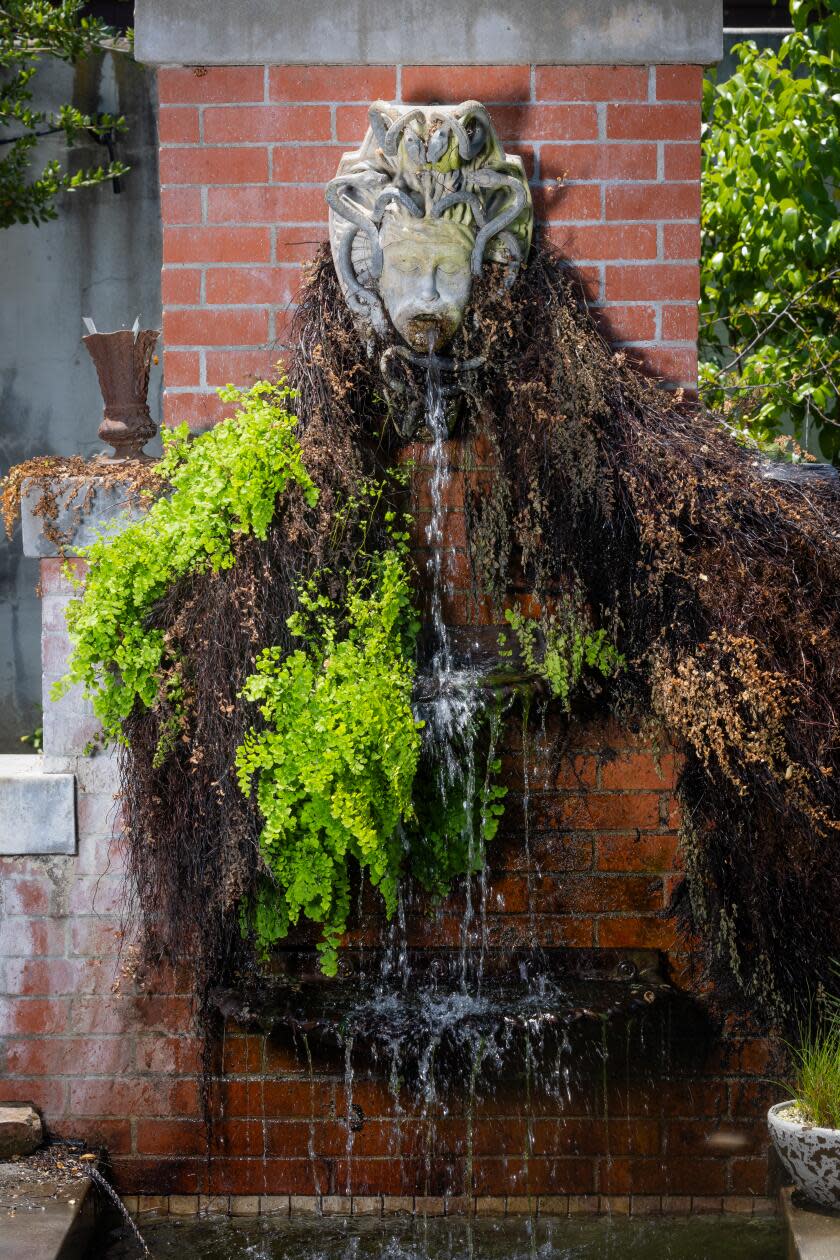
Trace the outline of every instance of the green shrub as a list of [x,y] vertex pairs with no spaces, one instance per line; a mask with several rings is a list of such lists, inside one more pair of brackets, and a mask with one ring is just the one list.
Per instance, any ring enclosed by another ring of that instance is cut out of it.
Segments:
[[840,379],[840,308],[838,301],[840,243],[837,192],[840,175],[840,0],[791,0],[792,31],[777,53],[747,40],[733,49],[738,61],[734,75],[718,85],[707,80],[704,86],[702,209],[701,376],[706,402],[727,411],[734,426],[766,445],[782,432],[793,433],[803,444],[818,431],[821,454],[834,459],[840,450],[838,383]]
[[318,493],[303,464],[295,429],[298,419],[286,409],[293,392],[285,386],[259,382],[245,393],[230,386],[219,392],[225,401],[240,404],[235,417],[190,441],[185,425],[171,434],[164,433],[165,455],[159,466],[162,490],[169,484],[171,493],[157,499],[142,519],[114,535],[103,537],[84,553],[90,565],[83,595],[68,608],[67,623],[73,647],[66,676],[54,687],[54,698],[82,683],[107,738],[121,740],[121,724],[137,702],[151,708],[165,682],[161,673],[166,649],[163,631],[148,624],[153,607],[181,577],[207,569],[226,569],[234,563],[234,539],[243,533],[265,538],[280,494],[296,485],[311,505]]
[[301,594],[301,612],[291,619],[290,630],[302,639],[302,647],[285,657],[276,647],[262,652],[242,694],[257,705],[266,727],[251,730],[236,755],[239,785],[246,794],[256,785],[256,798],[265,823],[259,843],[268,876],[243,911],[243,928],[252,932],[262,955],[303,915],[322,926],[321,965],[326,974],[335,974],[337,946],[346,926],[350,903],[349,857],[353,857],[382,895],[388,915],[393,914],[404,856],[399,828],[413,817],[412,792],[420,750],[420,733],[411,708],[417,622],[411,600],[406,535],[393,532],[394,549],[369,559],[368,574],[352,583],[346,608],[338,609],[313,585]]

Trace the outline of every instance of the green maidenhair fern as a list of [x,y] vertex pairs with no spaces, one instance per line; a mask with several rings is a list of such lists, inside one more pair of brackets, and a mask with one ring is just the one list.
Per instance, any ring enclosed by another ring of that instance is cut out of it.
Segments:
[[412,816],[411,796],[420,750],[420,734],[410,706],[414,672],[414,647],[418,626],[412,606],[405,535],[393,534],[394,549],[370,558],[367,575],[353,583],[345,609],[336,609],[325,596],[302,591],[300,613],[289,624],[305,645],[284,658],[278,648],[264,650],[244,688],[244,697],[258,705],[266,727],[250,731],[236,754],[239,785],[246,794],[253,789],[265,824],[259,842],[268,876],[243,910],[242,923],[263,955],[302,915],[322,926],[321,965],[326,974],[335,974],[337,947],[349,914],[349,858],[353,857],[383,897],[388,914],[394,912],[403,856],[399,827]]
[[260,381],[245,393],[229,386],[219,392],[224,401],[240,404],[234,418],[189,441],[186,426],[164,437],[165,453],[159,468],[162,489],[169,484],[172,493],[155,501],[144,518],[111,537],[103,537],[85,552],[90,568],[83,595],[68,608],[67,623],[73,647],[67,674],[54,688],[54,698],[66,693],[74,685],[82,683],[108,738],[121,739],[121,725],[137,701],[150,708],[158,696],[165,652],[164,631],[148,626],[150,611],[180,577],[209,568],[219,570],[233,565],[235,537],[246,533],[265,538],[279,495],[296,485],[311,506],[319,495],[303,464],[295,431],[297,419],[287,408],[293,392],[285,386]]
[[555,611],[543,614],[539,621],[524,616],[518,608],[508,610],[505,616],[515,635],[527,669],[548,684],[552,694],[568,710],[574,689],[582,679],[587,669],[607,678],[614,677],[624,666],[625,660],[612,643],[606,628],[593,629],[587,609],[577,593],[559,599]]

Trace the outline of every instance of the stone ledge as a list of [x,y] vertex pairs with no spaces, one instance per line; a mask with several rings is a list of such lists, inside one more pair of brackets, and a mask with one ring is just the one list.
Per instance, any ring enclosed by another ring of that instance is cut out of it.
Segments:
[[[594,1215],[612,1216],[618,1210],[629,1216],[680,1216],[709,1213],[708,1199],[686,1197],[678,1200],[646,1195],[609,1196],[599,1195],[559,1195],[490,1197],[438,1196],[318,1196],[312,1195],[210,1196],[196,1195],[124,1196],[123,1203],[132,1216],[148,1214],[182,1216],[230,1215],[237,1216],[310,1216],[314,1215],[387,1216],[406,1214],[433,1216],[519,1216],[532,1214],[547,1217]],[[718,1214],[767,1216],[775,1214],[776,1206],[773,1200],[751,1196],[725,1196],[716,1200]],[[812,1260],[825,1260],[821,1255]]]
[[[0,1165],[0,1209],[3,1221],[0,1231],[0,1260],[81,1260],[90,1254],[89,1247],[96,1219],[92,1182],[86,1177],[72,1183],[47,1181],[34,1185],[19,1182],[21,1164]],[[8,1210],[11,1201],[17,1204],[14,1214]],[[10,1195],[17,1188],[17,1200],[11,1200]]]
[[112,480],[99,482],[95,477],[58,476],[49,493],[54,497],[55,514],[47,521],[40,508],[45,499],[45,490],[38,481],[24,480],[21,489],[21,519],[23,552],[26,557],[41,559],[75,554],[94,543],[104,532],[115,533],[144,514],[128,484]]
[[800,1203],[798,1196],[794,1200],[794,1191],[790,1186],[781,1191],[782,1208],[788,1231],[789,1260],[836,1260],[840,1255],[840,1213],[835,1213],[821,1208]]
[[76,851],[75,781],[71,773],[45,773],[43,757],[36,755],[0,754],[0,856],[40,855],[73,855]]
[[135,52],[139,61],[150,64],[304,64],[426,64],[433,65],[562,64],[710,64],[722,58],[722,0],[598,0],[597,4],[574,0],[492,0],[479,4],[472,0],[429,0],[423,5],[402,5],[391,0],[322,0],[317,4],[277,5],[276,0],[251,0],[244,11],[240,0],[223,0],[209,7],[204,0],[137,0],[135,7]]

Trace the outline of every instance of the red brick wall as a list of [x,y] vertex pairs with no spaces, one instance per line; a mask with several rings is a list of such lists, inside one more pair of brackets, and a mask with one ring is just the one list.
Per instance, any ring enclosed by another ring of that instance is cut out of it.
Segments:
[[164,368],[167,421],[203,427],[224,413],[214,388],[230,381],[241,383],[268,371],[281,354],[300,264],[326,236],[325,182],[334,174],[341,152],[359,146],[367,126],[367,104],[377,98],[407,102],[458,101],[475,97],[487,104],[504,143],[524,156],[533,182],[537,218],[579,271],[612,339],[637,349],[653,373],[686,386],[695,383],[699,244],[699,149],[701,70],[698,66],[556,67],[246,67],[161,69],[159,76],[163,238]]
[[[123,1193],[298,1194],[403,1194],[520,1196],[643,1196],[645,1210],[719,1209],[724,1200],[743,1211],[769,1189],[763,1108],[776,1097],[767,1043],[733,1027],[717,1038],[684,1003],[629,1038],[617,1028],[605,1074],[596,1044],[572,1059],[568,1093],[559,1098],[530,1087],[530,1103],[515,1060],[502,1088],[474,1105],[471,1178],[468,1174],[465,1100],[448,1098],[420,1122],[412,1097],[401,1098],[401,1118],[381,1074],[357,1061],[353,1099],[366,1116],[347,1163],[343,1056],[314,1050],[311,1079],[302,1048],[281,1035],[269,1040],[229,1024],[220,1049],[213,1108],[216,1120],[208,1162],[187,985],[165,973],[138,981],[119,918],[122,864],[112,759],[68,757],[78,776],[79,856],[0,860],[4,912],[0,929],[0,1072],[3,1098],[34,1100],[53,1131],[108,1146]],[[610,724],[572,727],[567,756],[557,771],[537,749],[529,757],[529,867],[524,850],[521,734],[516,721],[507,729],[501,752],[510,792],[501,829],[489,852],[487,944],[506,950],[538,939],[545,945],[660,949],[672,980],[691,989],[691,962],[665,910],[680,870],[674,803],[675,762],[667,749],[657,758],[644,738]],[[409,916],[408,932],[415,946],[459,944],[463,902],[456,894],[435,913]],[[45,656],[57,661],[67,649],[59,612],[69,593],[56,561],[43,561]],[[370,914],[349,933],[351,942],[380,940],[381,914]],[[465,591],[455,592],[446,609],[453,623],[474,618]],[[81,752],[90,730],[82,710],[64,738]],[[458,477],[448,519],[450,538],[463,536]],[[459,444],[452,443],[453,464],[463,463]],[[414,489],[422,505],[423,468]]]
[[[366,1115],[347,1168],[343,1065],[338,1057],[316,1055],[311,1081],[299,1047],[227,1028],[214,1096],[217,1120],[208,1164],[186,987],[170,975],[138,982],[118,918],[122,871],[113,762],[108,756],[85,757],[90,713],[70,700],[49,728],[65,767],[78,774],[79,856],[43,859],[2,858],[0,1065],[2,1097],[34,1100],[54,1130],[108,1145],[123,1192],[245,1194],[417,1194],[649,1196],[646,1210],[737,1205],[766,1193],[766,1044],[742,1032],[704,1041],[701,1020],[654,1027],[637,1047],[621,1041],[607,1075],[582,1060],[565,1102],[532,1094],[530,1158],[523,1162],[528,1113],[520,1080],[475,1107],[473,1180],[467,1185],[463,1105],[455,1100],[431,1128],[404,1116],[399,1147],[393,1101],[380,1078],[359,1068],[353,1096]],[[445,70],[407,66],[357,69],[258,67],[165,70],[160,73],[165,373],[168,421],[207,426],[222,414],[214,387],[265,373],[281,351],[300,266],[327,233],[323,188],[342,152],[361,141],[370,99],[486,101],[503,137],[530,165],[539,217],[583,275],[592,300],[615,339],[638,349],[655,372],[686,385],[694,382],[697,286],[700,69],[696,67],[488,67]],[[665,911],[679,871],[674,802],[674,761],[667,749],[659,760],[640,736],[609,726],[575,727],[559,774],[538,754],[530,766],[530,872],[523,848],[522,749],[514,724],[502,749],[511,788],[505,820],[491,852],[488,927],[490,945],[528,944],[532,922],[545,945],[660,948],[676,980],[690,984],[690,962]],[[54,560],[42,563],[45,677],[60,673],[67,646],[62,613],[69,591]],[[432,918],[417,916],[410,926],[415,943],[458,943],[462,908],[454,897]],[[463,589],[455,593],[447,611],[455,622],[493,620]],[[457,476],[448,527],[455,542],[463,535]],[[356,925],[353,938],[375,940],[378,923]]]

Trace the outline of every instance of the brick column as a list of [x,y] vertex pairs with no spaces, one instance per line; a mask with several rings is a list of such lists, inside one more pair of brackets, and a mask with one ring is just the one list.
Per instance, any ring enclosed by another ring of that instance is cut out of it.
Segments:
[[[324,189],[343,152],[362,141],[369,101],[452,102],[474,97],[487,103],[505,146],[523,154],[543,229],[581,274],[590,302],[610,337],[667,382],[692,386],[696,373],[701,65],[716,56],[718,0],[603,2],[590,26],[579,19],[580,8],[505,0],[505,39],[485,38],[487,7],[437,0],[407,12],[397,31],[375,20],[379,0],[343,0],[330,28],[326,1],[277,21],[276,5],[254,0],[245,29],[238,4],[137,0],[138,56],[149,62],[237,57],[245,64],[165,66],[159,71],[166,421],[207,428],[224,414],[214,388],[263,376],[283,353],[302,264],[326,236]],[[48,754],[77,777],[79,854],[2,858],[0,1048],[1,1096],[35,1101],[53,1130],[109,1145],[120,1189],[135,1195],[246,1195],[251,1208],[287,1212],[301,1195],[359,1195],[353,1210],[379,1210],[390,1195],[473,1194],[491,1210],[528,1208],[527,1194],[546,1196],[539,1211],[622,1210],[666,1211],[751,1210],[766,1188],[767,1046],[748,1036],[725,1035],[706,1047],[683,1025],[644,1064],[616,1064],[602,1098],[601,1076],[574,1078],[567,1101],[532,1099],[534,1144],[527,1165],[521,1160],[524,1097],[505,1085],[476,1112],[471,1185],[465,1185],[465,1134],[457,1108],[440,1122],[435,1161],[421,1170],[411,1098],[400,1117],[384,1080],[357,1077],[353,1097],[366,1116],[347,1168],[344,1084],[341,1061],[316,1055],[312,1079],[297,1046],[227,1029],[212,1158],[207,1162],[188,999],[177,977],[159,975],[139,984],[121,934],[122,858],[112,756],[85,757],[90,713],[74,697],[47,711]],[[488,933],[491,944],[506,950],[538,936],[545,945],[662,949],[678,981],[686,978],[686,957],[665,911],[679,868],[673,795],[676,766],[633,733],[603,724],[573,729],[562,768],[530,761],[530,872],[523,846],[522,744],[511,728],[501,749],[510,787],[505,818],[490,852]],[[63,669],[65,590],[56,559],[43,565],[45,686]],[[449,522],[462,578],[448,611],[455,623],[493,621],[489,609],[470,607],[457,476]],[[410,926],[418,945],[458,944],[461,912],[456,898]],[[514,64],[407,65],[422,52],[432,62],[472,59],[476,49]],[[329,50],[332,61],[370,56],[378,65],[307,65]],[[358,925],[359,938],[378,939],[380,915]],[[422,469],[416,542],[422,547]],[[588,64],[600,55],[634,64]],[[709,1143],[719,1127],[727,1132],[726,1144]]]
[[651,372],[669,382],[691,387],[696,382],[701,70],[700,66],[251,66],[161,69],[159,77],[162,200],[165,412],[167,422],[206,427],[225,413],[214,388],[229,381],[244,384],[265,374],[282,355],[301,265],[326,236],[325,182],[334,174],[341,152],[358,146],[367,128],[367,104],[376,97],[403,102],[458,101],[475,97],[487,104],[505,146],[524,157],[532,181],[537,219],[581,274],[589,297],[613,342],[637,354]]

